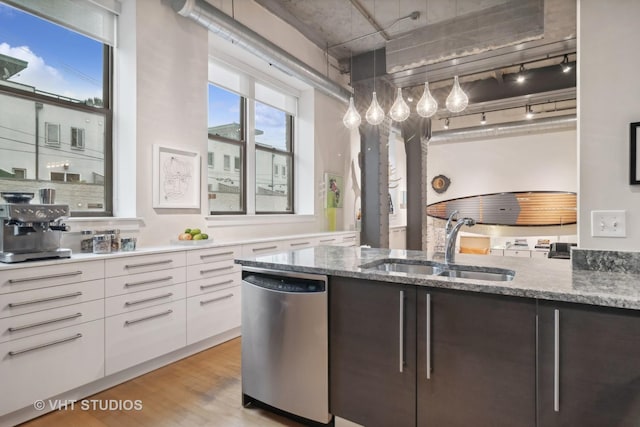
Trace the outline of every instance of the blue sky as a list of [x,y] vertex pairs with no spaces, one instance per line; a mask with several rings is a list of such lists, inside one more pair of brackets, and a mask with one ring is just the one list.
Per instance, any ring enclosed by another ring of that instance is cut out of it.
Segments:
[[102,43],[0,3],[0,53],[27,61],[29,66],[16,76],[8,80],[32,86],[40,90],[54,93],[81,100],[91,97],[102,97]]

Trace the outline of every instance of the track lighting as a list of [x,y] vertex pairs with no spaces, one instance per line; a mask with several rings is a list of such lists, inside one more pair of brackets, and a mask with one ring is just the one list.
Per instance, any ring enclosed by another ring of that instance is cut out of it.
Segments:
[[519,83],[523,83],[525,80],[525,69],[524,64],[521,64],[519,70],[516,80]]
[[465,92],[461,88],[459,83],[458,76],[454,76],[454,83],[451,91],[446,100],[446,106],[448,110],[454,113],[458,113],[462,111],[467,107],[468,103],[468,97]]
[[569,60],[568,55],[564,55],[563,61],[562,61],[561,65],[563,73],[568,73],[571,69],[572,68],[570,64],[569,65]]
[[534,115],[533,111],[532,110],[531,105],[527,105],[525,106],[525,110],[526,114],[525,115],[526,119],[532,119]]
[[444,130],[449,129],[449,125],[450,123],[449,118],[446,118],[444,124]]
[[483,112],[481,116],[480,124],[483,125],[485,125],[487,122],[485,113]]

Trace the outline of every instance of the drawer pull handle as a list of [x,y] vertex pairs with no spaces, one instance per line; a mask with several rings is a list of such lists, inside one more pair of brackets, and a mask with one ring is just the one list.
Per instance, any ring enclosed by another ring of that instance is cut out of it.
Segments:
[[80,333],[75,334],[77,335],[57,340],[47,343],[28,348],[20,350],[14,351],[9,351],[8,354],[11,357],[29,352],[48,347],[68,342],[73,341],[84,336]]
[[124,287],[134,287],[136,286],[149,284],[159,282],[171,280],[173,279],[173,276],[168,276],[160,278],[141,281],[137,282],[125,283]]
[[290,246],[301,246],[310,244],[310,242],[300,242],[296,243],[291,243]]
[[125,326],[131,325],[137,323],[144,321],[149,320],[156,318],[165,316],[170,314],[174,311],[170,309],[164,312],[152,315],[133,320],[129,320],[125,321]]
[[560,313],[558,309],[555,309],[554,312],[554,411],[559,413],[560,409],[560,340]]
[[57,278],[75,276],[79,275],[83,273],[82,271],[72,271],[74,272],[69,272],[39,276],[30,277],[17,279],[12,279],[8,280],[8,284],[13,284],[26,282],[33,281],[50,279]]
[[11,308],[19,307],[34,304],[53,301],[63,299],[71,298],[81,296],[83,292],[80,291],[76,292],[63,295],[49,297],[45,298],[37,299],[21,302],[14,303],[10,303],[7,305]]
[[201,254],[200,259],[204,259],[214,257],[225,256],[229,255],[233,255],[234,253],[233,251],[229,251],[227,252],[212,254],[202,255]]
[[267,250],[276,249],[277,247],[275,244],[274,246],[270,246],[266,247],[257,248],[251,249],[254,251],[252,252],[257,252]]
[[28,329],[46,325],[54,323],[73,319],[81,317],[83,313],[74,313],[76,314],[61,317],[49,320],[34,323],[26,325],[14,327],[10,327],[7,329],[10,333]]
[[230,298],[234,296],[234,294],[232,293],[226,295],[208,300],[200,301],[200,305],[206,305],[206,304],[222,300]]
[[332,239],[324,239],[320,240],[320,242],[325,243],[327,242],[331,242],[335,241],[335,238],[330,238]]
[[137,300],[133,301],[129,301],[125,302],[125,306],[131,306],[135,305],[149,302],[170,297],[173,296],[173,293],[167,293],[165,294],[153,297]]
[[202,290],[208,289],[210,288],[219,286],[233,283],[235,281],[232,279],[221,282],[207,285],[201,285],[200,288]]
[[405,364],[404,355],[404,315],[405,317],[404,310],[404,291],[400,291],[399,298],[399,372],[403,374],[403,368]]
[[431,379],[431,325],[431,294],[427,293],[426,296],[426,378]]
[[164,260],[151,262],[135,264],[130,264],[124,265],[125,269],[135,268],[144,267],[157,265],[168,264],[173,262],[173,260],[169,259],[168,260]]
[[200,270],[200,274],[205,274],[222,271],[232,269],[234,268],[233,264],[232,266],[229,266],[216,268],[204,270]]

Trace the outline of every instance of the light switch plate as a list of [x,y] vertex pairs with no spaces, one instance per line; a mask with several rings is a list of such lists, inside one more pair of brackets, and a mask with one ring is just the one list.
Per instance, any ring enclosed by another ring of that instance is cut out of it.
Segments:
[[626,215],[626,211],[622,210],[618,210],[614,211],[591,211],[591,237],[626,237],[626,223],[625,219]]

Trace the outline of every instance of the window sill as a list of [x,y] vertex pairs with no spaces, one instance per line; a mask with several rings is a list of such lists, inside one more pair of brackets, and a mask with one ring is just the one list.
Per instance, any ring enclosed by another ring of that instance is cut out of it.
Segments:
[[85,229],[105,228],[107,227],[116,228],[122,231],[139,231],[144,221],[142,218],[98,217],[69,217],[64,222],[71,227],[71,232],[78,232]]
[[208,226],[223,227],[229,227],[247,225],[259,225],[280,224],[303,223],[307,223],[315,221],[315,215],[291,214],[262,214],[260,215],[218,215],[205,217],[205,220],[208,224]]

